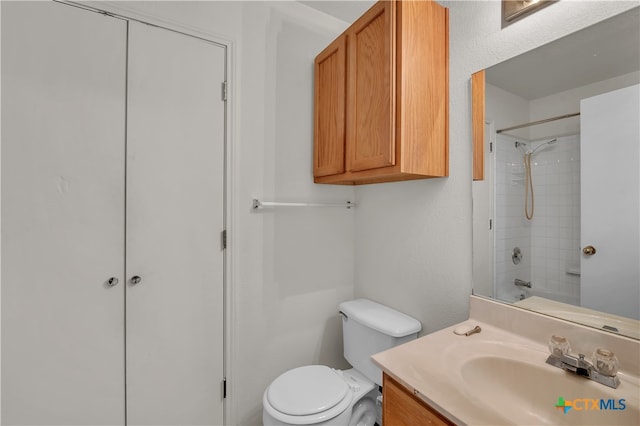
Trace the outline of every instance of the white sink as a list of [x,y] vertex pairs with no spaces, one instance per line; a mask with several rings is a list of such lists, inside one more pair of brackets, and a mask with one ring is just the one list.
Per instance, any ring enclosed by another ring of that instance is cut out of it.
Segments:
[[[462,363],[460,370],[461,378],[469,395],[507,418],[516,419],[522,424],[589,425],[640,425],[640,413],[637,400],[637,390],[623,384],[617,389],[612,389],[584,378],[573,375],[553,366],[490,355],[478,355]],[[566,410],[555,405],[564,406],[568,403],[575,406]],[[559,403],[559,398],[563,398],[564,402]]]

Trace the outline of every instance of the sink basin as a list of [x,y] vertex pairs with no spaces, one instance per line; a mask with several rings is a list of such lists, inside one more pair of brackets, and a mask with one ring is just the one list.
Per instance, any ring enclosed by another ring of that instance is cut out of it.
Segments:
[[[575,376],[560,369],[544,363],[545,356],[540,357],[539,353],[529,354],[525,353],[526,349],[509,347],[496,342],[498,351],[491,345],[477,345],[472,351],[475,355],[467,358],[460,363],[459,375],[470,398],[494,410],[505,418],[518,419],[520,424],[589,425],[640,425],[640,410],[638,406],[638,387],[623,382],[617,389],[610,388],[581,377]],[[510,352],[508,357],[504,357],[504,352]],[[519,352],[521,357],[513,357]]]

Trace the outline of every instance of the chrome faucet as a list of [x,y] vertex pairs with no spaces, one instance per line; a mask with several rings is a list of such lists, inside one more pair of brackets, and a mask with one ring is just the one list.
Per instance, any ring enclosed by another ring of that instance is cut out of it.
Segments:
[[564,370],[575,375],[587,378],[604,385],[612,388],[616,388],[620,385],[620,381],[615,372],[611,375],[604,374],[598,370],[595,366],[586,360],[584,354],[579,354],[577,358],[571,355],[554,350],[552,352],[547,359],[546,363]]
[[517,278],[514,280],[514,284],[515,286],[531,288],[532,286],[530,280],[529,282]]

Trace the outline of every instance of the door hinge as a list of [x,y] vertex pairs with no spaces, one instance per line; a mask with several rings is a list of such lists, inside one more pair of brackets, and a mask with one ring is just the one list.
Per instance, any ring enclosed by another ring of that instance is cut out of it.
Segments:
[[223,101],[227,101],[228,93],[228,86],[226,81],[222,82],[222,99]]
[[489,145],[490,152],[493,152],[493,142],[490,142]]
[[223,388],[223,399],[225,399],[227,395],[227,381],[225,377],[223,380],[222,386]]
[[493,223],[492,219],[489,219],[489,230],[492,230],[493,228]]
[[221,233],[222,250],[227,248],[227,231],[225,230],[224,229]]

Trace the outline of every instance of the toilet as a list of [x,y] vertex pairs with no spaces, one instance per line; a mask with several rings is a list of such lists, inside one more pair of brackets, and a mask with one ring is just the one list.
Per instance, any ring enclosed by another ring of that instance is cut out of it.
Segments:
[[311,365],[295,368],[280,375],[268,386],[263,395],[263,422],[265,426],[276,425],[344,425],[373,426],[376,422],[380,423],[379,388],[382,383],[382,372],[371,360],[371,355],[415,339],[421,328],[420,322],[413,318],[388,307],[366,299],[357,299],[339,304],[343,328],[344,357],[353,368],[346,370],[338,370],[322,365]]

